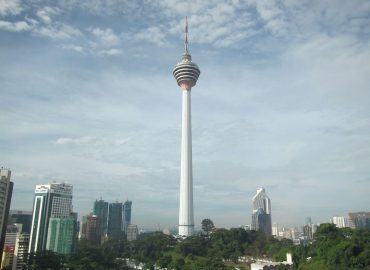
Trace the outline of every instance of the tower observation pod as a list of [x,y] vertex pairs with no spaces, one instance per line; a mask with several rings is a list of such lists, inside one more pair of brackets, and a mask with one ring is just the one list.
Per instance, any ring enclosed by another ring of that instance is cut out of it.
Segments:
[[181,166],[180,189],[179,212],[179,228],[178,235],[185,237],[193,235],[194,231],[193,195],[192,155],[192,146],[191,123],[191,88],[196,85],[197,80],[200,74],[200,69],[192,60],[191,56],[188,50],[188,24],[186,18],[185,37],[185,51],[180,62],[174,67],[173,74],[178,84],[182,90],[182,125],[181,148]]

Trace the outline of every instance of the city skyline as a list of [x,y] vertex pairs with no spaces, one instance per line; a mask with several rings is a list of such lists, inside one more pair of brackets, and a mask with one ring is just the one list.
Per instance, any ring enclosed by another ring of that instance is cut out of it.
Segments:
[[66,181],[74,186],[74,210],[81,216],[90,212],[94,199],[101,197],[108,201],[124,201],[128,198],[135,203],[133,221],[141,227],[176,227],[178,216],[178,200],[180,159],[181,95],[172,78],[171,71],[183,42],[184,11],[188,16],[192,57],[202,66],[202,79],[193,93],[193,141],[195,227],[199,227],[202,218],[211,218],[217,227],[230,227],[251,223],[251,199],[257,187],[265,187],[272,201],[273,222],[290,225],[302,224],[306,216],[311,216],[314,222],[328,221],[331,217],[359,211],[370,211],[363,206],[370,204],[367,192],[370,188],[370,127],[369,90],[370,35],[368,28],[370,4],[365,2],[342,1],[340,6],[334,1],[268,1],[209,1],[205,3],[194,1],[160,1],[147,4],[98,0],[88,4],[75,1],[31,1],[27,4],[14,0],[0,2],[0,92],[2,103],[0,110],[2,166],[11,168],[14,185],[11,209],[31,210],[35,185],[42,183]]

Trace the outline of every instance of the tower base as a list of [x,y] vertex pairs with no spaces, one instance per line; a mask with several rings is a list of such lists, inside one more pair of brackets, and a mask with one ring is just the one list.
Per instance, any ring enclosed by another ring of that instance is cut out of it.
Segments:
[[190,236],[194,234],[194,225],[179,225],[179,234],[180,236],[184,236],[185,237]]

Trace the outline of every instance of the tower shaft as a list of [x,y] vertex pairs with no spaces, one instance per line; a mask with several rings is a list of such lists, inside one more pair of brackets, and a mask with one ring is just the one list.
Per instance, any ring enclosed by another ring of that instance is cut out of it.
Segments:
[[194,225],[193,202],[193,192],[192,157],[192,146],[191,123],[191,88],[185,89],[183,87],[182,94],[182,127],[181,150],[181,167],[180,190],[179,224],[179,235],[184,236],[191,236],[194,232]]
[[180,62],[174,67],[173,74],[178,84],[182,90],[182,127],[181,150],[181,168],[180,189],[179,224],[179,235],[185,237],[189,236],[194,234],[194,224],[193,201],[193,186],[192,163],[192,145],[191,122],[191,90],[193,86],[195,86],[201,71],[198,66],[194,63],[188,49],[188,40],[187,36],[188,30],[188,25],[186,19],[185,36],[185,51]]

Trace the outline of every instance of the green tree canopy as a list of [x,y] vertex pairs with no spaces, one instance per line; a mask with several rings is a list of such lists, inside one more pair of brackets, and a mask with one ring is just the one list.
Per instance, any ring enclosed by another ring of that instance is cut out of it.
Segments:
[[202,229],[208,236],[210,232],[215,228],[214,224],[212,220],[208,218],[204,219],[203,219],[201,223],[202,227]]

